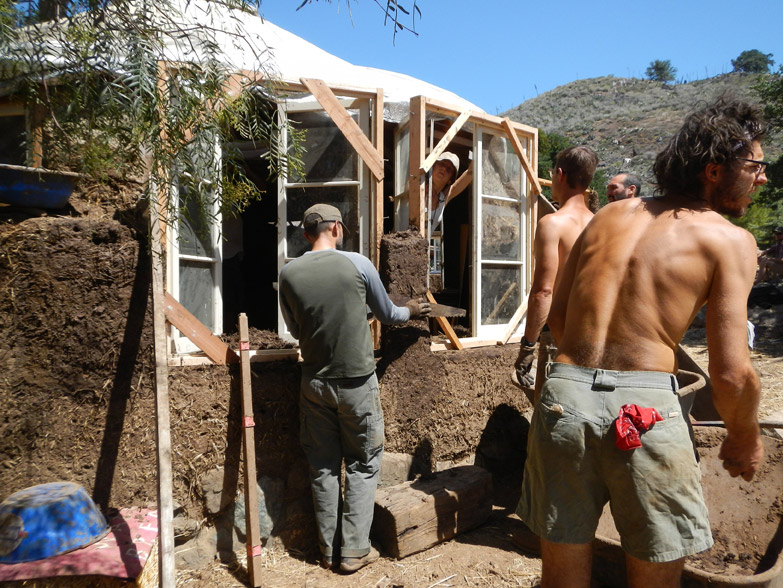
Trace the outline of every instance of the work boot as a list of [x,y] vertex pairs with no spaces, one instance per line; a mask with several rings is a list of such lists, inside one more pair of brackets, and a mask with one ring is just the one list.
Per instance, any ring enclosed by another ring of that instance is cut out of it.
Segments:
[[343,557],[340,566],[340,571],[348,574],[353,573],[379,558],[379,553],[375,548],[371,547],[369,553],[361,557]]
[[329,570],[333,568],[333,560],[332,556],[324,555],[323,554],[319,562],[320,566],[325,569]]

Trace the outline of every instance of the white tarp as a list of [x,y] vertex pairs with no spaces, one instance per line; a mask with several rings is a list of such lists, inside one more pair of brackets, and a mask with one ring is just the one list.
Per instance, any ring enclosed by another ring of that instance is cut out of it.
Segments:
[[[260,69],[282,81],[298,83],[300,78],[314,78],[324,80],[327,84],[371,91],[382,87],[386,103],[402,102],[407,104],[411,97],[421,95],[442,101],[461,109],[483,110],[454,93],[407,75],[377,68],[354,65],[277,26],[258,15],[228,8],[223,4],[201,0],[192,0],[183,3],[181,27],[216,43],[222,50],[226,63],[239,69],[255,71]],[[167,58],[173,61],[192,61],[198,51],[191,38],[172,41],[169,45]]]

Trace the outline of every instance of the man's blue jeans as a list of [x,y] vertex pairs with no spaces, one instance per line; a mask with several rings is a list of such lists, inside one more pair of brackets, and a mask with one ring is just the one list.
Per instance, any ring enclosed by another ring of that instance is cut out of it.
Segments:
[[[336,537],[341,533],[340,557],[361,557],[370,552],[369,534],[373,516],[375,494],[379,477],[384,437],[384,425],[377,376],[373,373],[365,377],[337,379],[302,378],[300,393],[300,440],[308,461],[321,553],[332,558]],[[340,485],[341,463],[345,460],[345,486],[343,494],[342,519],[338,522],[338,511],[341,498]]]

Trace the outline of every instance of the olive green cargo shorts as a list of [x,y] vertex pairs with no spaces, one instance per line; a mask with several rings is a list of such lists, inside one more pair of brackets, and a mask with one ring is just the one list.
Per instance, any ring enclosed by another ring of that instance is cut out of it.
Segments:
[[[533,532],[551,542],[581,544],[592,541],[604,506],[608,501],[625,552],[641,560],[652,562],[672,561],[707,549],[713,544],[707,511],[701,491],[700,474],[688,428],[678,400],[676,379],[670,374],[659,372],[625,372],[586,368],[553,362],[532,419],[522,493],[517,513]],[[641,435],[642,447],[626,451],[616,448],[614,422],[622,405],[631,403],[655,408],[664,419]]]

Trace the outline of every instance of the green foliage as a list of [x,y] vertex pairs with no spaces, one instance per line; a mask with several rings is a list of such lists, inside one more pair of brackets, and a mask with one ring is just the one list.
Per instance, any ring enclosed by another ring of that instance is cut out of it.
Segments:
[[[548,133],[542,129],[539,129],[539,142],[538,177],[548,179],[550,170],[552,170],[558,153],[566,148],[574,146],[576,143],[567,137],[556,133]],[[597,169],[589,188],[595,190],[599,195],[599,200],[601,205],[606,204],[605,188],[608,182],[605,172],[601,169]],[[544,195],[551,201],[551,189],[546,186],[543,190]]]
[[765,54],[758,50],[754,49],[744,51],[738,56],[736,60],[731,60],[734,72],[755,73],[768,73],[770,67],[775,63],[772,59],[772,54]]
[[542,178],[549,178],[549,172],[553,169],[555,160],[558,153],[563,150],[574,145],[573,141],[562,135],[554,133],[548,133],[539,128],[539,147],[538,176]]
[[781,66],[777,72],[773,74],[762,76],[759,81],[752,87],[761,100],[765,108],[765,116],[772,128],[779,131],[783,128],[783,66]]
[[781,225],[781,209],[780,202],[770,205],[754,202],[749,208],[746,214],[740,218],[728,218],[731,222],[746,229],[753,234],[756,241],[761,249],[772,240],[772,232],[775,226]]
[[[759,223],[758,232],[749,228],[757,238],[757,242],[766,242],[773,227],[779,225],[783,225],[783,155],[767,167],[766,176],[768,181],[754,197],[754,202],[748,214],[758,209],[763,209],[767,215],[764,223]],[[771,133],[779,133],[783,128],[783,66],[776,73],[763,75],[753,87],[764,105],[765,116],[770,125]],[[761,217],[761,210],[754,212],[755,216]]]
[[[267,150],[270,169],[274,176],[302,163],[296,147],[286,152],[280,139],[282,129],[275,112],[259,99],[259,80],[235,77],[210,27],[193,28],[173,0],[160,0],[146,11],[130,0],[116,0],[109,4],[90,2],[91,10],[86,12],[83,0],[54,0],[60,19],[20,27],[21,23],[36,23],[38,5],[8,4],[9,0],[0,0],[0,77],[13,85],[32,111],[45,112],[44,149],[47,167],[77,170],[98,179],[111,175],[136,174],[147,179],[149,198],[176,186],[180,200],[170,199],[167,222],[173,222],[179,214],[205,216],[219,197],[226,209],[239,210],[261,194],[245,175],[239,158],[228,156],[223,164],[216,160],[216,146],[221,145],[230,152],[229,142],[237,135]],[[258,57],[254,68],[262,79],[268,79],[266,51],[257,51],[245,37],[235,13],[224,36],[235,49],[253,51]],[[219,4],[206,4],[212,9],[226,13],[227,8],[252,12],[258,7],[240,0],[224,0]],[[175,42],[185,58],[165,67],[162,58]]]
[[646,70],[646,76],[651,80],[666,83],[674,81],[677,71],[676,67],[673,67],[670,60],[653,60]]

